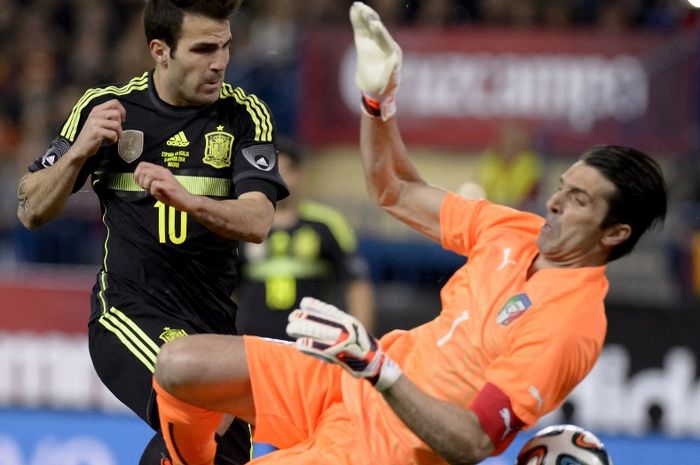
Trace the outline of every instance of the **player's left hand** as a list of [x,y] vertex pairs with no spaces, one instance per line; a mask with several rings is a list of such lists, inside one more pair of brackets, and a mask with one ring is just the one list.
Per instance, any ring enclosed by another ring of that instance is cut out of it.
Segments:
[[332,305],[310,297],[304,297],[300,303],[300,307],[290,314],[286,331],[289,336],[296,339],[296,346],[300,351],[330,363],[339,364],[354,377],[368,379],[378,391],[384,391],[394,384],[401,374],[401,370],[382,350],[378,340],[371,336],[357,319]]
[[134,172],[134,177],[138,185],[152,195],[158,200],[181,211],[188,211],[189,207],[189,203],[193,197],[175,177],[171,171],[162,166],[147,162],[140,162]]

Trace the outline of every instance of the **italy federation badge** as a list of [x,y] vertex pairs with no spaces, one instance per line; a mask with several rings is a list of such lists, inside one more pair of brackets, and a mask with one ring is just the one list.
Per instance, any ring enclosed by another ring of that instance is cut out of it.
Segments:
[[510,298],[502,308],[497,316],[497,323],[506,326],[521,316],[532,304],[529,298],[525,293],[521,293]]
[[121,158],[128,163],[131,163],[141,156],[143,151],[144,137],[144,133],[139,130],[132,130],[130,129],[122,131],[122,134],[118,142],[118,153]]

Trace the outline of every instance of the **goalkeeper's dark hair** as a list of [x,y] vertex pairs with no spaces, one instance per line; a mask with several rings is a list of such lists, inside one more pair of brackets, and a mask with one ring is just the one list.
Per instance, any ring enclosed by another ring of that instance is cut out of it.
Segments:
[[240,5],[243,0],[146,0],[144,12],[144,27],[147,44],[156,39],[162,40],[171,48],[171,56],[175,51],[180,37],[184,14],[191,14],[198,15],[213,19],[226,20]]
[[631,233],[629,238],[612,249],[607,261],[613,261],[631,252],[644,232],[664,221],[667,210],[667,188],[661,168],[657,162],[645,153],[632,148],[614,145],[602,145],[591,148],[579,158],[587,165],[596,168],[603,176],[614,184],[616,189],[608,199],[608,211],[600,227],[604,228],[618,224],[628,224],[631,228]]

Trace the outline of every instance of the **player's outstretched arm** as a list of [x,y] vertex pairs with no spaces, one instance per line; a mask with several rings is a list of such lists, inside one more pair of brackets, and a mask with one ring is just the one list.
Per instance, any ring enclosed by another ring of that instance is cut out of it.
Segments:
[[122,130],[121,125],[127,115],[123,106],[118,100],[114,99],[95,106],[90,112],[78,136],[72,145],[65,144],[66,150],[62,147],[52,146],[51,150],[58,150],[54,155],[57,161],[50,166],[35,172],[25,174],[18,183],[18,218],[27,229],[36,229],[60,214],[72,192],[79,173],[86,160],[96,154],[102,143],[114,143],[118,141]]
[[354,2],[350,9],[350,17],[354,33],[355,46],[357,54],[356,83],[361,91],[363,112],[360,135],[360,147],[368,192],[373,201],[393,216],[434,240],[439,240],[439,211],[446,191],[430,185],[422,179],[408,158],[396,121],[396,95],[399,87],[402,56],[401,49],[391,36],[375,11],[361,2]]
[[296,340],[296,346],[300,351],[327,362],[340,365],[354,377],[367,379],[384,397],[392,408],[407,426],[437,452],[451,463],[462,464],[479,462],[493,451],[493,444],[481,427],[476,415],[470,411],[428,395],[422,391],[406,377],[402,375],[401,370],[382,349],[378,340],[368,333],[357,319],[334,306],[313,298],[305,297],[300,304],[300,308],[290,313],[287,334]]

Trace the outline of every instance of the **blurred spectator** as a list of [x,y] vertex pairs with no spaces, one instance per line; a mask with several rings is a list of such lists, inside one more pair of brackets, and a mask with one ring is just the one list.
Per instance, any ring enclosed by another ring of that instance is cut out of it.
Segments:
[[10,117],[0,113],[0,262],[13,259],[11,243],[12,233],[16,220],[15,214],[17,206],[16,197],[17,179],[20,172],[13,154],[17,150],[19,142],[19,131]]
[[[399,25],[407,23],[415,10],[414,2],[409,0],[372,0],[365,2],[377,12],[382,19],[383,23],[388,27],[392,25]],[[440,0],[431,0],[435,2]]]
[[521,28],[527,28],[537,26],[537,15],[538,11],[537,6],[537,0],[521,0],[516,2],[509,2],[508,15],[508,25]]
[[485,190],[486,198],[494,202],[520,209],[531,210],[535,207],[536,199],[543,173],[542,161],[532,147],[530,135],[524,127],[512,122],[508,122],[503,125],[491,147],[484,152],[478,164],[478,182]]
[[674,182],[675,201],[671,205],[670,214],[667,220],[666,237],[669,262],[669,271],[679,286],[681,301],[685,303],[695,301],[700,302],[700,168],[696,155],[679,162],[679,173]]
[[104,57],[108,49],[108,42],[109,22],[114,15],[109,3],[102,0],[73,0],[77,17],[73,39],[73,52],[69,58],[68,65],[73,79],[79,82],[93,84],[97,82],[106,82],[109,78],[109,67],[105,66]]
[[597,25],[601,29],[608,32],[621,32],[629,29],[636,25],[639,19],[640,9],[641,6],[639,0],[603,0],[598,11]]
[[116,82],[125,82],[140,72],[152,68],[152,60],[148,50],[144,45],[146,41],[143,32],[143,7],[129,9],[125,12],[126,16],[124,29],[120,34],[113,49],[114,50],[113,63],[111,69],[113,76],[112,80]]
[[348,0],[316,0],[309,2],[305,2],[303,9],[301,7],[297,17],[298,22],[306,26],[312,25],[328,27],[346,27],[348,18],[347,13],[350,3]]
[[418,9],[417,24],[424,26],[439,27],[446,26],[451,22],[456,20],[457,17],[453,0],[431,0],[431,1],[422,1]]
[[237,30],[233,31],[235,41],[245,43],[236,45],[226,75],[226,80],[258,96],[270,106],[275,119],[277,132],[289,136],[294,136],[299,73],[298,65],[299,55],[299,35],[297,18],[303,5],[296,0],[260,0],[250,12],[252,14],[247,25],[241,21],[235,22],[233,27],[243,29],[242,34]]
[[562,29],[571,26],[574,20],[574,11],[571,2],[559,0],[540,0],[538,14],[541,25],[547,28],[558,29]]
[[419,26],[439,27],[450,26],[461,23],[472,22],[477,21],[479,17],[479,2],[475,0],[420,0],[417,6],[417,11],[415,20],[415,24]]
[[642,19],[642,25],[663,31],[671,31],[684,28],[687,29],[697,26],[698,16],[698,9],[691,7],[687,1],[673,0],[659,0],[648,2],[649,6],[644,11]]
[[506,25],[509,21],[509,8],[512,3],[508,0],[481,0],[481,13],[483,21],[488,24],[495,25]]

